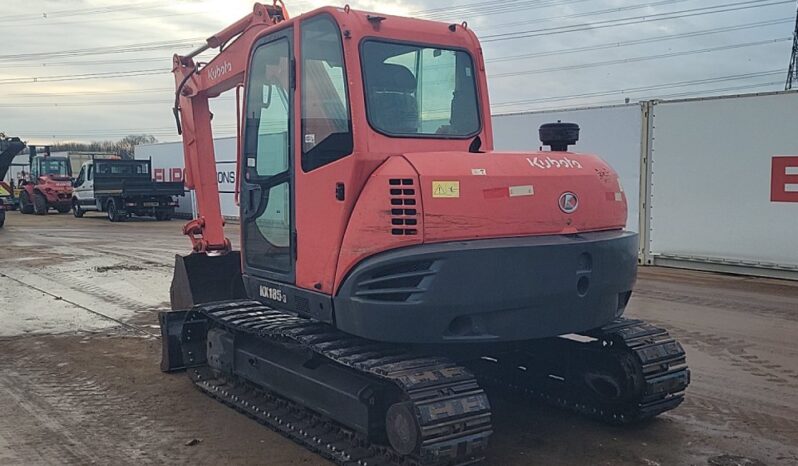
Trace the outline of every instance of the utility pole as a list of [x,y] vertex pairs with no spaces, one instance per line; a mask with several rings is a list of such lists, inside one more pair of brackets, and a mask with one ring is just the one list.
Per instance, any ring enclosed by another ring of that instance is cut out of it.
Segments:
[[796,11],[796,19],[793,39],[793,43],[790,62],[788,70],[787,79],[785,86],[785,90],[789,90],[793,88],[793,84],[798,87],[798,63],[796,63],[798,60],[798,8]]

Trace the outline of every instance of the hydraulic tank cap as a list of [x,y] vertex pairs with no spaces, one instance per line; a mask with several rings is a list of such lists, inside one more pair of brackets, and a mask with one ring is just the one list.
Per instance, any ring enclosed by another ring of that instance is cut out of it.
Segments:
[[569,145],[575,145],[579,138],[579,125],[575,123],[564,123],[559,120],[555,123],[549,123],[541,125],[539,129],[539,136],[541,141],[544,146],[550,146],[551,151],[567,151]]

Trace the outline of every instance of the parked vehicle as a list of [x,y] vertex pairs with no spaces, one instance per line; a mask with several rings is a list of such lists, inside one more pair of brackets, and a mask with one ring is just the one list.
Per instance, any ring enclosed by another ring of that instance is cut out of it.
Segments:
[[17,210],[19,207],[19,194],[21,190],[15,187],[15,185],[0,181],[0,198],[4,203],[7,210]]
[[21,213],[26,214],[34,213],[38,215],[44,215],[51,209],[55,209],[60,213],[65,213],[70,210],[72,193],[72,171],[67,157],[54,157],[49,155],[49,149],[42,155],[37,155],[36,146],[28,146],[30,151],[29,178],[21,182],[21,190],[19,200]]
[[184,195],[183,182],[154,182],[151,177],[151,162],[139,160],[94,159],[84,163],[74,184],[71,206],[74,216],[80,218],[88,211],[106,212],[109,220],[113,222],[122,221],[132,215],[155,217],[158,221],[170,220],[178,204],[175,197]]

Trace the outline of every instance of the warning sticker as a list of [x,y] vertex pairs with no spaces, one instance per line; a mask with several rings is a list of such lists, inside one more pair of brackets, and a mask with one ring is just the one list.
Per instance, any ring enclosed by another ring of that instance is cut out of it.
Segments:
[[534,195],[534,189],[532,185],[525,185],[521,186],[509,186],[509,197],[525,196],[529,196]]
[[433,198],[460,198],[459,187],[459,181],[432,181],[432,194]]

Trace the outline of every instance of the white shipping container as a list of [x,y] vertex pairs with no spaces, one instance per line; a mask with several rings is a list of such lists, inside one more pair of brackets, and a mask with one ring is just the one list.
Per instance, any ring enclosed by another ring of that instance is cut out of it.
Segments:
[[[222,214],[225,218],[238,218],[239,212],[235,200],[236,160],[237,154],[235,137],[214,139],[214,146]],[[135,159],[152,159],[153,177],[158,181],[182,181],[184,170],[183,142],[171,142],[139,145],[135,149]],[[193,191],[186,190],[186,196],[179,199],[180,206],[176,211],[186,216],[193,216],[195,207]]]
[[497,150],[518,151],[537,150],[540,146],[538,131],[541,124],[560,121],[580,124],[580,138],[576,145],[568,149],[575,152],[592,153],[601,157],[617,171],[627,198],[628,205],[627,228],[632,231],[639,231],[639,200],[640,162],[642,131],[642,115],[640,103],[624,105],[500,115],[493,115],[494,146]]
[[[749,273],[766,273],[764,269],[798,271],[798,202],[779,202],[771,200],[773,191],[785,192],[791,189],[784,175],[798,174],[798,92],[656,102],[652,104],[650,182],[650,229],[647,255],[649,264],[677,265],[676,261],[690,261],[695,266],[710,264],[733,265],[750,268]],[[774,156],[794,156],[793,167],[779,167],[778,178],[773,177]]]

